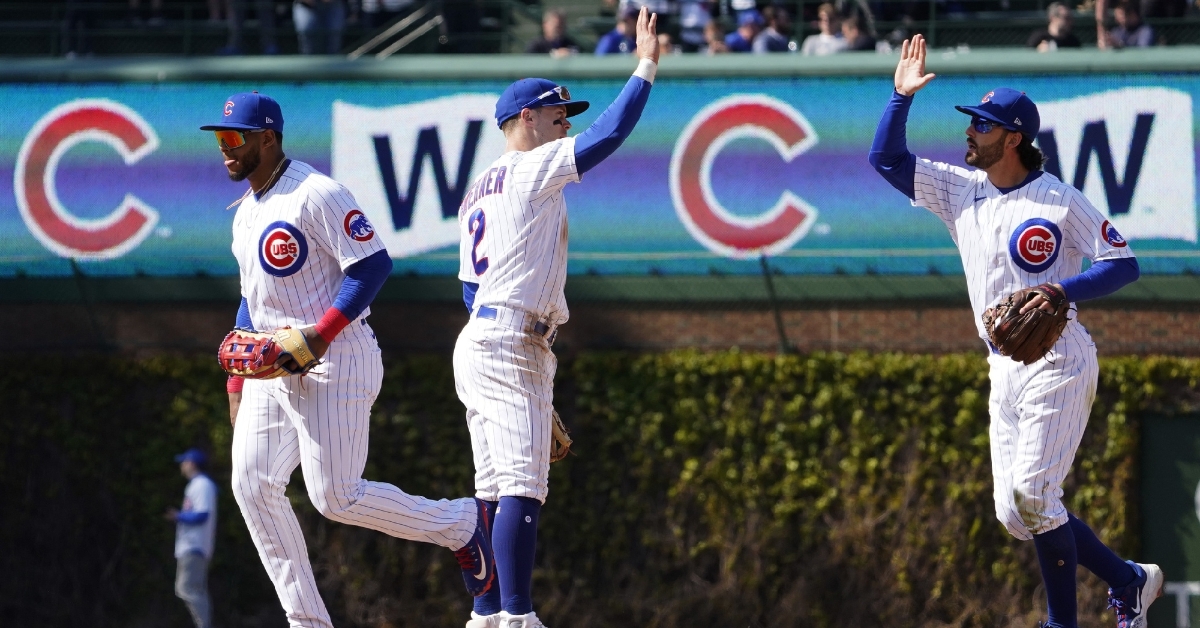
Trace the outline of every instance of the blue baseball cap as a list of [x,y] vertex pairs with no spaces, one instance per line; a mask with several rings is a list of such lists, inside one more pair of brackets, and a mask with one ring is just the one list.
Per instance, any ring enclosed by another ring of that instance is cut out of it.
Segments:
[[738,27],[750,24],[754,24],[761,27],[765,22],[765,21],[761,13],[756,9],[748,9],[738,13]]
[[185,461],[190,461],[199,466],[203,467],[207,461],[207,457],[203,451],[197,448],[191,448],[185,452],[174,457],[176,463],[181,463]]
[[1031,139],[1035,138],[1040,128],[1040,117],[1037,107],[1025,93],[1009,88],[998,88],[987,93],[978,106],[955,106],[958,111],[994,122],[1010,130],[1020,132]]
[[587,101],[571,101],[568,89],[546,79],[536,78],[527,78],[516,81],[506,88],[496,103],[495,117],[498,126],[527,108],[531,109],[549,106],[565,105],[567,118],[587,111],[590,105]]
[[219,123],[200,127],[203,131],[230,130],[250,130],[269,129],[282,133],[284,122],[280,106],[273,98],[256,92],[234,94],[229,97],[223,106],[223,117]]

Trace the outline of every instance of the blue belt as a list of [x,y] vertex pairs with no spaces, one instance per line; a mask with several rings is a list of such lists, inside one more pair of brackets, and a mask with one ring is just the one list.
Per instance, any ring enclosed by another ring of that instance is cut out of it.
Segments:
[[998,349],[994,344],[989,341],[991,340],[984,340],[991,353],[997,355],[1002,355]]
[[[480,306],[476,315],[477,318],[496,320],[497,316],[497,310],[489,306]],[[533,331],[539,335],[544,336],[550,331],[550,327],[542,321],[536,321],[533,326]]]

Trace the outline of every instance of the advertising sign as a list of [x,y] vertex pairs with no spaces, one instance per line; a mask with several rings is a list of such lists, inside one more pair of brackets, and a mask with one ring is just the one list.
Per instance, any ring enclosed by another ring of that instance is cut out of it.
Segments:
[[[246,184],[228,181],[214,137],[197,129],[218,119],[228,94],[255,89],[278,99],[285,115],[284,151],[346,184],[396,261],[396,273],[455,274],[458,210],[464,195],[506,144],[491,115],[505,81],[363,83],[3,84],[0,91],[9,105],[0,120],[0,277],[69,275],[74,267],[92,275],[234,275],[237,269],[230,251],[231,204],[246,191]],[[961,274],[958,254],[940,220],[912,205],[872,170],[866,158],[881,113],[891,92],[891,79],[833,77],[659,79],[636,129],[619,151],[565,190],[570,224],[569,272],[609,274],[760,273],[757,258],[766,253],[775,267],[788,274]],[[1019,87],[1039,104],[1043,122],[1038,144],[1048,156],[1046,170],[1081,189],[1107,217],[1114,237],[1126,237],[1146,273],[1200,272],[1196,198],[1196,101],[1200,93],[1200,74],[940,77],[917,96],[908,121],[908,147],[922,158],[962,165],[968,119],[952,106],[974,103],[995,86]],[[576,134],[603,112],[624,84],[618,80],[571,81],[571,95],[593,102],[590,111],[572,120]]]

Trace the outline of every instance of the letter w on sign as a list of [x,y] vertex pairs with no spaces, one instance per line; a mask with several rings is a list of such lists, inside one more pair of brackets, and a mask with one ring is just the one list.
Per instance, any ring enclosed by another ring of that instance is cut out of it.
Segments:
[[463,194],[480,171],[504,150],[505,140],[493,121],[496,94],[466,94],[383,108],[364,107],[337,101],[333,104],[332,177],[348,187],[393,257],[404,258],[458,243],[457,213]]
[[1043,124],[1036,143],[1048,156],[1046,170],[1082,191],[1127,239],[1162,238],[1197,242],[1197,225],[1195,205],[1195,167],[1192,100],[1188,93],[1172,89],[1154,87],[1150,88],[1124,88],[1081,97],[1038,104]]

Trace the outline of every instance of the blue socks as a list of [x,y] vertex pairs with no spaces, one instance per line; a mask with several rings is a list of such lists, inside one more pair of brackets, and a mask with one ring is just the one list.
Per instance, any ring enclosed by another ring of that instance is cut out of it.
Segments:
[[1102,543],[1088,526],[1073,515],[1068,514],[1068,524],[1073,533],[1077,549],[1078,563],[1105,581],[1113,591],[1118,591],[1135,580],[1137,576],[1132,567],[1121,559],[1109,548]]
[[[501,608],[501,598],[498,580],[484,595],[474,598],[473,607],[473,611],[477,614],[483,616],[493,615],[500,612]],[[496,513],[498,502],[487,502],[483,502],[486,509],[489,522],[489,527],[492,531],[492,537],[495,538],[495,525]]]
[[[533,611],[531,592],[536,545],[536,533],[541,504],[537,499],[523,497],[502,497],[496,512],[492,536],[492,542],[497,564],[497,576],[499,580],[499,596],[503,610],[515,615],[523,615]],[[482,615],[477,602],[476,612]]]
[[1063,525],[1055,529],[1033,537],[1045,586],[1048,608],[1048,619],[1049,625],[1061,628],[1077,628],[1076,576],[1077,562],[1076,540],[1070,525]]

